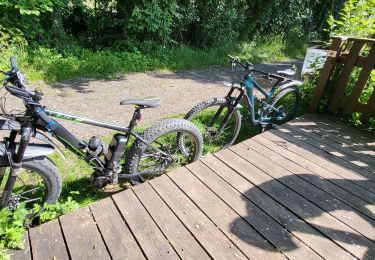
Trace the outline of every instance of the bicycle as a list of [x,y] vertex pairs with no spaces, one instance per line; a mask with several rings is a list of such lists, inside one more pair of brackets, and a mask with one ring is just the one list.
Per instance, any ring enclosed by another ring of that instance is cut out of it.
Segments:
[[[205,148],[205,152],[215,152],[228,147],[234,143],[241,129],[242,119],[241,110],[247,108],[252,125],[259,125],[262,131],[269,126],[275,126],[291,119],[292,119],[300,108],[301,100],[301,92],[298,86],[302,85],[302,82],[288,78],[288,76],[292,76],[296,73],[291,70],[277,71],[278,75],[255,69],[253,65],[249,62],[243,63],[240,59],[229,56],[230,63],[232,67],[232,72],[237,65],[245,70],[245,74],[239,83],[223,83],[230,88],[228,94],[223,98],[215,98],[199,103],[188,112],[184,118],[196,124],[203,134]],[[264,78],[274,83],[270,91],[267,92],[254,78],[254,73],[260,74]],[[254,93],[255,88],[265,97],[259,99]]]
[[[34,208],[33,204],[56,203],[62,188],[62,179],[58,167],[47,157],[56,151],[63,155],[57,145],[44,133],[48,132],[67,148],[72,151],[91,165],[94,171],[91,178],[93,185],[98,188],[102,188],[108,184],[117,184],[121,179],[130,180],[134,185],[164,173],[180,165],[186,164],[196,160],[202,155],[202,136],[195,124],[183,119],[168,119],[154,125],[147,129],[141,134],[134,130],[137,123],[141,118],[141,109],[159,107],[161,100],[156,98],[140,99],[128,99],[121,101],[120,105],[135,105],[135,110],[128,127],[110,124],[82,117],[48,109],[40,104],[43,94],[37,90],[32,91],[25,88],[26,78],[19,70],[16,59],[11,57],[11,70],[7,72],[1,71],[6,77],[3,85],[7,92],[18,98],[22,99],[26,109],[22,114],[7,114],[2,106],[4,120],[0,119],[0,130],[9,130],[10,134],[0,144],[0,209],[7,207],[15,210],[22,202],[29,208]],[[99,137],[94,136],[87,141],[80,141],[58,122],[50,117],[58,118],[71,121],[114,130],[119,132],[113,135],[111,143],[107,146]],[[184,136],[183,150],[181,141],[177,139],[177,135]],[[130,137],[134,137],[135,141],[128,149]],[[44,143],[34,143],[34,139]]]

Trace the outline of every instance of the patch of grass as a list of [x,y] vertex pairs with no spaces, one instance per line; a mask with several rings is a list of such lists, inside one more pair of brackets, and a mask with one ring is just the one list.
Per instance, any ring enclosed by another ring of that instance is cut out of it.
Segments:
[[17,56],[21,70],[27,73],[28,77],[31,81],[43,80],[48,82],[52,82],[73,79],[78,77],[82,77],[96,79],[106,79],[123,73],[147,71],[161,69],[182,70],[203,68],[213,66],[223,66],[227,65],[227,55],[231,54],[250,61],[254,63],[279,61],[288,60],[302,57],[305,51],[305,46],[304,41],[300,40],[296,41],[287,41],[279,37],[267,39],[256,39],[250,42],[243,42],[235,44],[228,44],[211,48],[206,50],[198,49],[182,45],[170,48],[155,47],[145,51],[134,50],[130,52],[126,51],[118,51],[107,49],[98,51],[94,51],[78,47],[73,48],[61,54],[54,50],[41,47],[34,49],[23,47],[12,48],[0,51],[0,69],[9,70],[9,57],[13,56]]

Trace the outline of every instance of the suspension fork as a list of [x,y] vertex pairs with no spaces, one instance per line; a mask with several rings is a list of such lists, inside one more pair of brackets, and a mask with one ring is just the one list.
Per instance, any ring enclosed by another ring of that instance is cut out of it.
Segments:
[[[6,149],[12,151],[13,148],[14,150],[14,145],[15,139],[17,135],[17,131],[12,130],[10,133],[10,134],[9,138],[4,138],[4,145],[9,147]],[[1,186],[5,173],[6,167],[0,167],[0,186]],[[10,145],[11,143],[11,147]]]
[[[225,126],[228,122],[240,100],[241,100],[244,94],[244,90],[242,87],[240,90],[240,94],[234,100],[233,102],[231,99],[231,95],[233,92],[235,88],[232,88],[226,97],[227,101],[229,105],[229,110],[227,114],[225,116],[218,130],[215,135],[215,138],[221,134],[224,129]],[[211,127],[221,113],[224,108],[222,107],[221,106],[215,115],[214,118],[211,123],[209,127]]]
[[14,150],[15,144],[15,136],[16,134],[12,132],[10,137],[9,148],[7,152],[9,161],[10,169],[10,174],[3,192],[0,203],[0,208],[7,206],[9,200],[16,181],[18,172],[22,166],[22,159],[23,161],[25,151],[29,143],[31,134],[32,133],[32,129],[31,125],[26,125],[28,126],[23,127],[21,131],[21,137],[19,147],[16,154],[12,156]]
[[[216,113],[208,126],[208,127],[212,127],[212,126],[216,121],[217,119],[220,115],[223,109],[223,107],[221,106]],[[229,104],[231,97],[231,96],[234,91],[234,88],[232,87],[225,98],[226,98]]]

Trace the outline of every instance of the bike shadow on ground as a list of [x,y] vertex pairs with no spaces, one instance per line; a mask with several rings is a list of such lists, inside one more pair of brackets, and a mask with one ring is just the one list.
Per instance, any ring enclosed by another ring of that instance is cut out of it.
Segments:
[[[242,195],[242,199],[247,203],[251,201],[262,209],[262,208],[270,206],[265,204],[260,205],[259,199],[263,196],[270,196],[277,204],[281,204],[283,209],[274,215],[275,211],[269,216],[279,223],[285,232],[281,232],[278,230],[268,230],[267,237],[271,237],[279,244],[273,246],[279,251],[291,251],[297,249],[298,245],[294,242],[296,238],[291,234],[295,234],[302,242],[306,242],[301,237],[301,232],[313,236],[322,236],[322,242],[328,237],[333,238],[335,243],[341,242],[359,247],[364,247],[368,249],[364,255],[363,259],[374,259],[375,255],[375,247],[374,241],[362,236],[359,232],[348,232],[333,226],[321,226],[313,223],[315,218],[325,217],[326,212],[331,215],[334,212],[352,211],[363,220],[362,224],[375,228],[375,215],[366,207],[374,204],[360,199],[364,203],[356,205],[356,210],[344,202],[345,198],[336,199],[326,193],[324,197],[320,194],[312,194],[305,189],[305,193],[301,192],[304,188],[299,189],[298,194],[283,185],[287,183],[294,183],[300,186],[302,179],[309,179],[310,182],[320,182],[323,180],[318,176],[313,174],[303,173],[287,176],[272,180],[250,189]],[[248,211],[246,216],[242,216],[231,223],[231,232],[240,239],[248,243],[269,251],[248,235],[242,229],[238,228],[243,221],[252,222],[252,219],[259,218],[248,204]],[[288,203],[299,203],[291,201],[292,196],[302,197],[306,201],[305,205],[295,207]],[[337,183],[341,181],[343,183],[337,186],[347,185],[347,180],[335,180],[326,179],[326,181]],[[361,182],[367,182],[367,180],[349,180],[355,185],[361,186]],[[323,203],[319,205],[318,200],[327,200],[331,203]],[[294,225],[290,222],[298,222],[298,225]],[[355,195],[348,193],[348,197]],[[265,230],[257,230],[261,233]],[[263,211],[269,212],[267,209]]]

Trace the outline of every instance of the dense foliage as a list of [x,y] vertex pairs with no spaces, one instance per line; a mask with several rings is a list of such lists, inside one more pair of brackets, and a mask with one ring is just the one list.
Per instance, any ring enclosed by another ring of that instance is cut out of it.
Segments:
[[329,31],[331,35],[348,35],[354,37],[375,37],[375,0],[348,0],[345,4],[337,19],[335,19],[331,14],[328,21],[329,27],[328,31]]
[[309,34],[320,34],[327,18],[331,14],[336,17],[345,0],[321,0],[317,1],[295,0],[212,0],[203,1],[183,0],[92,0],[88,1],[78,0],[0,0],[0,31],[2,44],[26,41],[29,45],[41,45],[51,47],[58,47],[60,51],[75,44],[94,49],[106,47],[125,49],[133,48],[138,43],[143,43],[143,47],[152,47],[156,43],[166,44],[182,43],[195,46],[220,45],[224,42],[252,38],[256,35],[283,35],[287,37],[298,37]]

